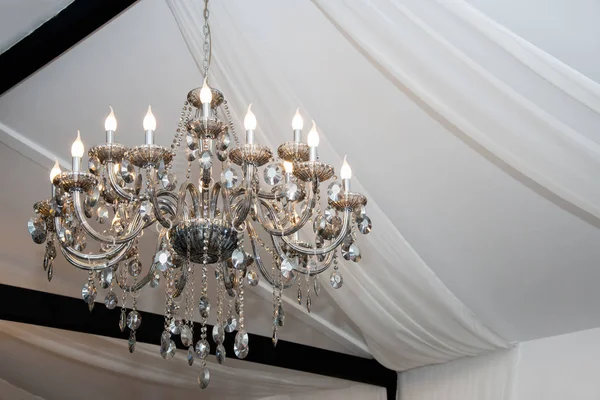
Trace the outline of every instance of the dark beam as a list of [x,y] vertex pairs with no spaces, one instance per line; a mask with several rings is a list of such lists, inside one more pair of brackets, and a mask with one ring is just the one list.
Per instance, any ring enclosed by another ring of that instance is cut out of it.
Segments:
[[0,81],[0,95],[12,88],[65,52],[136,2],[138,0],[75,0],[58,14],[0,55],[0,70],[2,74]]
[[[108,310],[102,303],[97,302],[91,314],[83,300],[38,291],[0,284],[0,319],[116,338],[127,339],[128,333],[119,331],[118,324],[121,309]],[[253,362],[380,386],[387,387],[388,399],[395,399],[396,391],[397,373],[380,365],[377,361],[280,340],[274,349],[271,338],[249,333],[250,351],[245,360]],[[144,312],[142,326],[136,333],[136,341],[159,345],[165,318],[161,315]],[[236,333],[226,334],[225,346],[227,355],[233,356],[233,340]],[[208,339],[211,345],[211,354],[214,354],[216,345],[212,340],[212,326],[208,326]],[[196,323],[193,332],[200,332],[200,324]],[[177,348],[186,349],[177,338]]]

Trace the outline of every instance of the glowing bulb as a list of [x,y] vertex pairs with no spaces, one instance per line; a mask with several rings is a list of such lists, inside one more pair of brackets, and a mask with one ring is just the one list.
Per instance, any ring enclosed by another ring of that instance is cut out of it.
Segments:
[[200,93],[200,99],[202,104],[210,104],[212,100],[212,92],[208,85],[207,84],[207,80],[205,77]]
[[316,125],[313,119],[312,123],[312,127],[309,133],[307,138],[307,142],[310,147],[317,147],[319,144],[320,138],[319,140],[319,135],[316,129]]
[[117,121],[115,117],[114,112],[111,106],[109,106],[110,110],[110,114],[107,117],[105,121],[105,130],[108,131],[116,131],[117,127]]
[[71,153],[72,157],[79,157],[79,158],[83,157],[84,151],[84,146],[82,141],[81,140],[80,136],[80,132],[78,129],[77,133],[77,137],[75,141],[73,143],[71,149]]
[[54,178],[60,174],[62,172],[60,168],[59,164],[57,160],[55,160],[55,163],[53,167],[50,172],[50,180],[52,184],[54,179]]
[[156,120],[152,112],[151,107],[149,105],[148,110],[146,115],[144,118],[143,123],[143,127],[145,131],[152,131],[156,130]]
[[252,102],[248,107],[247,113],[244,120],[244,125],[246,130],[255,130],[256,128],[257,123],[256,118],[254,114],[251,109],[252,105]]
[[295,130],[302,130],[303,128],[303,120],[299,112],[299,108],[297,109],[292,121],[292,128]]
[[292,163],[288,161],[284,161],[284,168],[286,173],[288,174],[292,174],[293,172],[293,165]]
[[343,164],[340,171],[340,175],[342,179],[350,179],[352,174],[351,168],[349,164],[348,164],[346,160],[346,155],[344,158]]

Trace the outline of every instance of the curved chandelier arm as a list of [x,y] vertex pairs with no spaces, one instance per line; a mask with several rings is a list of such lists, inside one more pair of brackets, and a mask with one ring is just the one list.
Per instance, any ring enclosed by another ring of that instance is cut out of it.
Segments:
[[152,187],[148,188],[148,195],[152,203],[154,212],[153,211],[154,217],[164,228],[170,229],[174,223],[172,221],[175,217],[175,213],[169,213],[172,215],[172,219],[166,218],[163,212],[163,207],[161,207],[161,204],[166,205],[164,204],[172,205],[167,201],[161,202],[159,198],[163,193],[159,193],[157,194],[154,188],[153,184]]
[[[326,257],[322,264],[318,265],[316,268],[310,270],[309,276],[314,276],[319,274],[327,270],[331,265],[333,261],[333,257],[334,253],[329,251],[326,256]],[[283,257],[285,253],[281,247],[281,243],[282,239],[280,237],[276,237],[272,236],[272,240],[275,248],[278,254]],[[305,274],[309,271],[304,267],[298,267],[293,269],[300,273]],[[314,255],[314,250],[310,253]]]
[[229,193],[227,189],[222,187],[221,183],[219,181],[213,185],[211,192],[210,211],[210,218],[213,219],[216,217],[217,204],[220,193],[221,197],[223,206],[223,218],[226,220],[230,220],[230,208]]
[[[139,281],[134,285],[128,285],[125,283],[120,281],[119,274],[115,274],[117,285],[124,291],[129,293],[138,291],[140,290],[150,283],[156,270],[154,263],[150,268],[147,274]],[[186,268],[182,268],[182,273],[180,279],[176,283],[176,289],[173,295],[174,298],[180,297],[184,289],[187,282],[187,272]]]
[[114,164],[111,160],[107,164],[107,170],[110,184],[112,189],[116,192],[118,196],[127,201],[134,201],[140,198],[126,191],[118,184],[114,171]]
[[[277,283],[271,275],[263,264],[255,238],[257,236],[256,232],[248,222],[247,227],[247,231],[251,239],[251,243],[254,259],[262,276],[266,279],[271,286],[277,286]],[[286,289],[294,285],[296,279],[295,278],[284,284],[283,288]]]
[[349,225],[350,219],[350,209],[344,210],[342,226],[340,233],[337,238],[333,241],[327,246],[322,248],[308,249],[304,247],[298,245],[288,237],[284,236],[281,237],[283,241],[287,245],[292,249],[297,252],[306,255],[323,255],[328,253],[334,250],[341,244],[348,232]]
[[[99,241],[114,244],[119,244],[129,242],[139,235],[140,231],[144,228],[144,225],[139,218],[135,218],[129,225],[128,233],[122,236],[117,237],[104,235],[98,232],[90,225],[85,216],[83,208],[82,193],[78,191],[74,191],[72,194],[74,202],[75,213],[78,220],[83,228],[90,236]],[[133,211],[137,214],[139,206]]]
[[265,218],[262,205],[269,210],[269,215],[273,221],[275,221],[276,225],[281,225],[281,222],[277,218],[276,214],[270,204],[261,198],[260,203],[257,207],[257,213],[258,219],[263,229],[273,236],[287,236],[297,232],[304,227],[304,226],[309,219],[316,205],[316,198],[311,190],[309,192],[309,197],[298,222],[290,227],[283,229],[278,229]]
[[86,256],[84,259],[80,259],[72,255],[62,246],[60,246],[61,251],[66,260],[71,264],[77,268],[89,271],[99,271],[117,264],[124,256],[133,244],[133,242],[125,244],[123,248],[113,257],[107,261],[98,261],[94,262],[90,260],[88,260]]
[[200,195],[198,190],[194,184],[188,181],[183,183],[180,188],[178,196],[177,210],[176,215],[173,221],[173,225],[177,224],[181,220],[184,215],[185,205],[186,192],[189,193],[192,200],[193,216],[197,218],[200,214],[199,203],[199,197]]
[[233,213],[234,217],[233,224],[234,227],[238,227],[245,221],[249,214],[251,208],[252,202],[252,195],[249,191],[244,193],[244,197],[238,202],[234,208]]

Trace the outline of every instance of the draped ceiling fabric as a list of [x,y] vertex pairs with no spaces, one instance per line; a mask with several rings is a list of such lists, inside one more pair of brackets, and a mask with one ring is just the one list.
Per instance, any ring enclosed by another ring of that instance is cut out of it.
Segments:
[[[343,267],[344,284],[343,293],[337,292],[331,296],[360,329],[372,355],[386,367],[400,371],[424,365],[442,362],[507,346],[507,342],[482,325],[471,313],[439,280],[402,236],[356,179],[353,179],[353,188],[369,197],[368,212],[376,227],[369,235],[359,238],[368,246],[377,250],[364,257],[358,268],[351,263]],[[306,119],[312,110],[302,107],[302,101],[278,72],[277,65],[267,62],[254,52],[253,45],[245,40],[243,32],[238,30],[230,12],[236,5],[231,2],[211,2],[211,27],[213,34],[212,74],[209,78],[210,83],[224,92],[237,126],[242,126],[243,116],[235,112],[244,111],[251,100],[260,110],[257,140],[273,148],[282,141],[281,132],[289,132],[289,113],[299,105]],[[202,2],[167,0],[187,44],[200,69],[203,63],[202,6]],[[327,132],[323,132],[319,149],[320,156],[335,166],[341,165],[342,157],[327,140]],[[333,291],[324,281],[323,287]]]
[[[174,361],[164,362],[155,345],[137,343],[135,352],[131,355],[126,349],[127,343],[122,340],[43,327],[4,321],[0,321],[0,351],[3,355],[3,361],[0,371],[11,383],[0,380],[0,399],[10,399],[39,400],[35,393],[49,393],[60,399],[80,398],[83,392],[90,399],[111,397],[116,400],[130,398],[132,392],[140,398],[167,398],[198,397],[197,377],[200,365],[188,366],[183,351],[177,351]],[[204,393],[209,397],[228,399],[263,399],[278,394],[277,399],[300,399],[320,397],[329,398],[368,399],[386,399],[386,388],[274,367],[259,365],[229,358],[221,365],[210,361],[211,383]],[[32,380],[31,374],[41,378]]]

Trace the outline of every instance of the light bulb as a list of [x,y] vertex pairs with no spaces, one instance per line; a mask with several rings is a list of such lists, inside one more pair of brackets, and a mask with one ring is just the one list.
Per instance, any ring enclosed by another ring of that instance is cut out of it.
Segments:
[[252,102],[248,107],[247,113],[244,120],[244,125],[246,130],[255,130],[256,128],[257,123],[256,118],[254,114],[251,109],[252,105]]
[[110,110],[110,113],[105,120],[105,130],[108,131],[116,131],[117,127],[117,121],[115,117],[114,112],[111,106],[109,106]]
[[288,161],[284,161],[284,168],[286,173],[288,174],[292,174],[293,172],[293,165],[292,163]]
[[55,177],[59,175],[62,172],[60,168],[59,164],[57,160],[55,160],[55,163],[53,167],[50,172],[50,182],[53,183]]
[[201,89],[200,92],[200,99],[202,104],[210,104],[212,101],[212,92],[208,85],[207,84],[207,79],[205,78]]
[[71,149],[71,153],[72,157],[79,157],[79,158],[83,157],[84,151],[84,146],[82,141],[81,140],[80,136],[80,132],[78,129],[77,133],[77,137],[75,141],[73,143]]
[[151,107],[149,105],[147,113],[143,120],[143,127],[145,131],[152,131],[156,130],[156,120],[152,112]]
[[319,144],[320,138],[319,140],[319,135],[316,129],[316,125],[313,119],[312,123],[312,127],[309,133],[307,138],[307,142],[310,147],[317,147]]
[[348,164],[346,160],[346,155],[344,158],[343,164],[340,171],[340,175],[342,179],[351,179],[352,172],[351,169],[350,165]]
[[302,130],[303,128],[303,120],[299,112],[299,108],[297,109],[292,121],[292,128],[295,130]]

